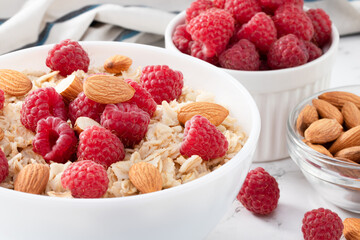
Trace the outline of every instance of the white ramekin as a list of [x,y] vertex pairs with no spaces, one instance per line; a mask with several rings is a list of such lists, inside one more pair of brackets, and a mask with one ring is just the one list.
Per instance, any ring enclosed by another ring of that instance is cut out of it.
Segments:
[[[197,59],[160,48],[136,44],[109,42],[85,42],[81,43],[89,54],[92,66],[101,66],[108,57],[117,54],[127,55],[133,59],[133,66],[142,66],[160,64],[165,64],[183,73],[186,85],[196,89],[200,89],[214,93],[217,102],[228,107],[232,116],[236,118],[248,136],[248,140],[241,151],[231,160],[216,170],[194,181],[172,188],[148,194],[118,198],[104,199],[66,199],[29,194],[7,189],[0,187],[0,214],[0,239],[12,240],[35,239],[41,240],[50,239],[56,240],[73,239],[79,240],[146,239],[203,239],[216,225],[232,204],[248,172],[257,143],[261,126],[259,113],[256,104],[247,90],[229,74],[217,68]],[[45,61],[48,50],[53,46],[41,46],[0,56],[0,68],[8,68],[18,70],[30,69],[35,70],[46,70]],[[222,79],[222,84],[218,85],[218,79]]]
[[[261,117],[262,127],[257,149],[254,158],[254,162],[270,161],[284,158],[289,156],[286,144],[286,124],[288,116],[291,110],[298,102],[314,93],[328,88],[330,84],[332,67],[333,67],[339,43],[339,33],[333,24],[331,42],[328,46],[324,48],[324,54],[319,58],[311,62],[304,65],[288,69],[264,71],[242,71],[220,68],[234,77],[249,90],[258,106]],[[172,41],[172,35],[176,27],[181,24],[185,23],[185,10],[172,19],[168,25],[165,32],[165,48],[181,53],[175,46]]]

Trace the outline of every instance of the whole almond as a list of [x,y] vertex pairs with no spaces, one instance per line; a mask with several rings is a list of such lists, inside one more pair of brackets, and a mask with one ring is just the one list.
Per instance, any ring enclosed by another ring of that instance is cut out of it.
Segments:
[[343,124],[343,116],[339,109],[326,101],[319,99],[313,99],[312,101],[313,105],[316,109],[319,115],[323,118],[335,119],[341,124]]
[[0,141],[4,139],[5,134],[3,130],[0,128]]
[[342,113],[345,123],[346,127],[349,128],[349,129],[354,127],[360,125],[360,111],[356,105],[352,102],[345,102],[342,108]]
[[178,119],[181,124],[184,125],[186,121],[190,120],[193,116],[198,115],[200,115],[206,118],[213,124],[216,126],[220,125],[225,119],[228,116],[229,112],[227,109],[222,106],[218,104],[207,102],[195,102],[187,104],[180,109],[178,113]]
[[306,142],[306,144],[314,150],[329,157],[333,157],[333,155],[322,145],[317,144],[313,144],[309,142]]
[[310,125],[312,123],[318,120],[319,119],[317,111],[315,107],[310,105],[306,105],[301,111],[299,114],[297,119],[296,126],[298,133],[302,136],[304,136],[304,132]]
[[68,103],[74,100],[78,95],[80,93],[83,91],[83,85],[80,79],[75,75],[69,75],[69,76],[63,79],[56,85],[55,89],[64,99],[67,103]]
[[130,180],[137,189],[142,193],[148,193],[158,191],[162,189],[162,178],[161,174],[157,168],[153,165],[149,163],[145,162],[138,162],[131,166],[129,172],[129,178]]
[[353,147],[345,148],[339,151],[335,154],[335,157],[345,158],[355,162],[360,163],[360,146],[355,146]]
[[14,190],[29,193],[37,194],[41,194],[44,192],[49,179],[49,167],[48,165],[40,164],[29,164],[24,167],[19,173],[16,178],[14,184]]
[[346,239],[347,240],[359,240],[360,238],[360,219],[358,218],[346,218],[343,222],[344,227],[343,232],[343,234]]
[[311,143],[323,144],[329,142],[330,142],[338,138],[341,134],[343,130],[342,126],[334,119],[331,119],[323,118],[312,123],[306,130],[304,134],[306,140],[307,140]]
[[107,72],[112,73],[118,74],[122,72],[123,71],[127,71],[130,67],[132,64],[132,59],[126,56],[118,55],[114,55],[106,60],[104,64],[104,68]]
[[22,73],[14,70],[6,69],[0,69],[0,89],[1,89],[5,92],[10,95],[16,96],[20,96],[24,95],[29,92],[32,88],[32,83],[30,79]]
[[333,91],[331,92],[326,92],[318,96],[318,98],[326,101],[339,108],[343,108],[341,107],[347,102],[353,102],[359,109],[360,107],[360,96],[358,96],[355,94],[349,92],[337,91]]
[[83,131],[85,130],[85,128],[92,126],[97,126],[101,127],[101,125],[99,123],[92,119],[88,117],[78,117],[75,122],[74,126],[74,130],[79,134]]
[[133,88],[127,83],[122,79],[118,77],[109,75],[94,75],[87,78],[84,83],[83,87],[85,95],[90,99],[96,102],[103,104],[113,104],[123,102],[128,100],[132,98],[135,92],[134,88]]
[[357,127],[354,127],[341,134],[331,146],[329,149],[329,151],[333,154],[334,154],[343,149],[355,146],[360,146],[360,126],[355,126]]

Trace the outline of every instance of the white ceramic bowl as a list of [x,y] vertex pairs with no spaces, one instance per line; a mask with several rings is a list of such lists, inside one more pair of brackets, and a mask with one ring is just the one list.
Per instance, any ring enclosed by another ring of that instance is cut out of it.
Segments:
[[[214,93],[216,97],[216,101],[229,107],[232,116],[236,117],[248,136],[248,140],[241,151],[230,161],[223,166],[211,173],[198,179],[180,186],[153,193],[128,197],[107,199],[66,199],[35,195],[0,188],[0,239],[8,240],[39,239],[77,239],[95,240],[103,239],[202,239],[214,228],[234,200],[245,178],[251,163],[258,139],[260,130],[260,118],[258,110],[254,101],[246,89],[230,75],[206,63],[188,56],[178,54],[164,49],[142,45],[111,42],[83,42],[82,45],[89,54],[92,66],[100,66],[110,56],[117,54],[122,54],[133,58],[133,66],[141,66],[159,64],[165,64],[183,72],[185,84],[195,89],[201,89]],[[38,70],[46,70],[45,61],[47,53],[51,46],[43,46],[24,50],[0,56],[0,68],[7,68],[19,70],[31,69]]]
[[[304,65],[288,69],[264,71],[242,71],[219,68],[230,74],[247,88],[254,98],[259,109],[262,121],[262,129],[256,153],[255,152],[254,161],[258,162],[275,160],[284,158],[288,156],[286,141],[286,123],[288,115],[293,107],[304,98],[329,87],[331,76],[331,70],[334,63],[339,41],[339,35],[335,26],[332,26],[332,36],[330,45],[324,48],[325,53],[319,58],[311,62]],[[165,33],[165,48],[179,52],[173,43],[172,36],[176,26],[185,23],[185,11],[174,17],[167,27]]]

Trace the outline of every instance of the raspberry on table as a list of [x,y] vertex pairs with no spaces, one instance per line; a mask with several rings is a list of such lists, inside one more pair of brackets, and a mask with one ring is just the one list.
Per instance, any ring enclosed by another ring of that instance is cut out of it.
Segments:
[[186,9],[186,18],[185,18],[187,23],[191,21],[191,19],[192,19],[197,16],[202,12],[206,10],[214,7],[214,5],[213,1],[209,0],[197,0],[193,2],[189,5],[191,6]]
[[142,73],[140,78],[140,82],[141,86],[149,92],[157,104],[161,104],[163,100],[169,102],[179,98],[182,92],[183,84],[183,76],[181,72],[173,70],[166,65],[151,65],[143,68]]
[[63,120],[57,117],[50,116],[44,119],[39,120],[37,125],[36,134],[33,140],[33,150],[44,158],[47,163],[51,163],[49,162],[52,161],[59,163],[64,163],[70,159],[72,155],[76,152],[77,139],[75,135],[74,130],[70,128],[69,124]]
[[332,210],[321,208],[317,208],[319,209],[314,209],[305,213],[304,217],[302,221],[302,229],[304,240],[340,240],[344,227],[341,219],[336,213],[331,211]]
[[274,23],[270,16],[269,16],[263,12],[260,12],[253,16],[248,23],[244,24],[241,28],[237,34],[238,38],[240,39],[244,38],[250,41],[255,44],[259,51],[266,54],[268,51],[272,43],[274,43],[277,39],[277,31]]
[[138,83],[130,79],[126,79],[128,80],[125,80],[130,86],[134,88],[135,92],[135,93],[131,99],[125,102],[131,103],[135,103],[139,108],[148,113],[151,118],[156,110],[157,106],[157,104],[156,103],[149,92],[145,89]]
[[189,43],[190,43],[192,39],[190,34],[186,31],[186,24],[181,24],[176,27],[172,37],[172,40],[174,44],[181,52],[189,54],[190,52],[189,47]]
[[5,101],[5,95],[4,91],[0,89],[0,110],[3,109]]
[[8,161],[3,151],[0,148],[0,183],[5,180],[5,179],[8,175],[9,171],[9,168]]
[[280,193],[276,179],[263,169],[263,168],[259,167],[252,170],[248,173],[246,178],[238,195],[237,194],[237,199],[242,203],[245,208],[254,213],[258,214],[265,215],[269,214],[276,209],[280,195]]
[[209,58],[219,54],[224,51],[228,43],[234,32],[235,25],[235,21],[232,16],[229,12],[222,9],[213,8],[199,14],[199,15],[191,20],[187,25],[186,29],[191,35],[193,40],[200,42],[204,45],[202,50],[204,55]]
[[66,39],[55,45],[49,52],[46,60],[46,64],[50,69],[54,71],[58,71],[63,76],[69,75],[73,72],[78,70],[82,70],[87,73],[90,61],[87,53],[81,46],[78,42],[70,40],[71,39]]
[[299,40],[294,34],[290,34],[285,36],[284,36],[279,39],[271,46],[267,55],[267,61],[270,68],[275,69],[280,69],[294,67],[305,64],[308,60],[309,56],[305,45],[303,41]]
[[330,40],[331,36],[332,29],[331,28],[332,23],[329,16],[327,14],[323,9],[310,9],[306,12],[307,16],[311,19],[315,31],[314,35],[313,40],[319,47],[323,47]]
[[20,119],[22,124],[28,129],[34,131],[36,130],[37,122],[41,119],[46,118],[50,116],[58,117],[66,122],[67,118],[67,111],[64,104],[62,96],[58,93],[57,93],[55,89],[51,87],[47,87],[45,88],[39,88],[28,94],[28,96],[26,97],[22,106]]
[[258,0],[226,0],[224,9],[230,12],[234,17],[234,18],[238,23],[243,24],[248,22],[256,13],[261,12],[261,8],[259,4]]
[[199,115],[196,115],[186,122],[185,125],[183,140],[180,147],[180,153],[185,156],[190,157],[193,155],[198,155],[205,161],[219,157],[223,157],[226,153],[228,149],[228,142],[226,138],[214,125],[210,123],[208,119]]
[[105,108],[106,104],[101,104],[94,101],[86,97],[86,95],[82,91],[69,105],[69,118],[71,121],[74,126],[74,124],[77,118],[83,116],[88,117],[98,122],[100,122],[100,117]]
[[91,160],[102,165],[107,168],[112,164],[119,161],[123,160],[125,156],[124,146],[123,145],[119,138],[110,131],[102,127],[96,126],[92,126],[85,129],[79,136],[79,143],[77,153],[78,160]]
[[309,41],[304,41],[304,43],[308,52],[309,57],[308,62],[310,62],[318,58],[323,54],[322,49],[321,49],[318,47],[313,43]]
[[312,39],[314,35],[314,28],[311,20],[303,10],[299,7],[295,5],[291,4],[286,4],[281,6],[275,11],[275,15],[273,16],[273,20],[275,25],[277,29],[278,37],[281,37],[288,34],[292,34],[296,35],[300,39],[308,41]]
[[207,57],[204,54],[202,50],[203,48],[203,44],[199,42],[195,41],[191,41],[189,45],[190,49],[190,55],[197,58],[212,64],[215,65],[217,65],[218,61],[218,57],[217,56]]
[[116,136],[120,138],[125,147],[131,147],[140,142],[144,137],[147,131],[150,120],[149,114],[141,109],[134,103],[120,103],[116,104],[108,104],[105,109],[101,117],[101,125],[106,128],[113,132]]
[[252,71],[259,70],[260,64],[260,58],[259,54],[256,49],[255,45],[246,39],[242,39],[230,48],[224,51],[219,57],[219,62],[221,67],[229,69],[239,70]]
[[82,161],[74,162],[64,171],[61,177],[61,182],[63,187],[70,190],[73,197],[78,198],[100,198],[106,193],[108,186],[109,180],[105,168],[101,165],[90,160],[84,160]]

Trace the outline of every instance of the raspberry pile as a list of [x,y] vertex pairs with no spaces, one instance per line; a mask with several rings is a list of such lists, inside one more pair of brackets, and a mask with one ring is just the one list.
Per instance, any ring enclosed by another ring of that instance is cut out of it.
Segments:
[[269,214],[276,209],[280,195],[280,193],[276,179],[263,169],[264,168],[259,167],[258,168],[251,170],[248,174],[237,197],[238,200],[242,203],[245,208],[254,213],[262,215],[266,215]]
[[[220,0],[216,1],[206,0],[195,0],[186,11],[185,23],[178,25],[174,31],[172,38],[173,43],[180,51],[220,67],[229,69],[249,71],[281,69],[299,66],[316,59],[323,54],[322,48],[331,41],[331,20],[324,10],[318,9],[303,10],[304,0]],[[244,45],[244,39],[248,40],[253,46],[244,48],[235,46]]]
[[338,240],[341,238],[344,226],[342,221],[340,217],[334,212],[328,209],[320,208],[318,209],[314,209],[305,213],[302,223],[303,224],[301,229],[303,233],[304,240]]

